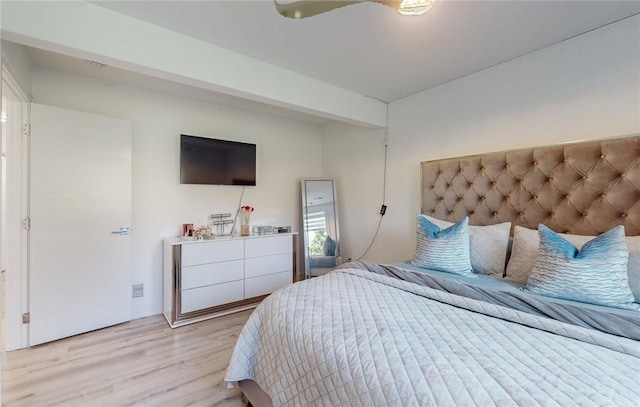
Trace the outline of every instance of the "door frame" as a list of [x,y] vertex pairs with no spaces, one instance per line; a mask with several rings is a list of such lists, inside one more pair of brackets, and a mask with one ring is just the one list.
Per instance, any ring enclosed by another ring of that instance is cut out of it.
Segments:
[[[29,325],[22,322],[22,315],[29,312],[28,291],[29,278],[28,269],[28,244],[29,234],[27,229],[23,228],[23,220],[29,218],[28,200],[29,164],[30,105],[28,97],[20,87],[3,63],[2,68],[2,88],[10,90],[17,98],[20,103],[20,121],[7,128],[6,179],[7,206],[6,211],[7,227],[6,231],[7,243],[5,282],[5,313],[6,317],[5,350],[13,350],[28,347]],[[12,272],[8,270],[17,270],[20,272]]]

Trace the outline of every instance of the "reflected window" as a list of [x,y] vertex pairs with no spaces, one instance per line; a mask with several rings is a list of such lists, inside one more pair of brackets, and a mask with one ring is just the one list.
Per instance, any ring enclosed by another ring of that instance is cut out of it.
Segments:
[[325,242],[327,237],[326,231],[327,229],[325,212],[315,212],[313,213],[308,213],[305,219],[307,227],[306,231],[309,244],[309,249],[308,251],[309,255],[323,255]]

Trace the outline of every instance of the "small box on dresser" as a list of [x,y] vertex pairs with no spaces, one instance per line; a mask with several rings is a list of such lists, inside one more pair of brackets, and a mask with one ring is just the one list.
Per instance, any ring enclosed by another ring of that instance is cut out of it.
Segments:
[[200,241],[185,241],[179,238],[169,238],[164,240],[163,251],[163,313],[171,328],[255,307],[265,296],[282,287],[292,283],[295,275],[297,234],[287,234],[241,237],[232,237]]

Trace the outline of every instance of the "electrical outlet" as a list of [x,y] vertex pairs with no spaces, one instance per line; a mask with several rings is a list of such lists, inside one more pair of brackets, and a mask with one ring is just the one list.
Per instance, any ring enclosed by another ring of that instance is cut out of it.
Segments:
[[135,298],[139,298],[144,296],[144,284],[134,284],[133,286],[132,293],[132,297]]

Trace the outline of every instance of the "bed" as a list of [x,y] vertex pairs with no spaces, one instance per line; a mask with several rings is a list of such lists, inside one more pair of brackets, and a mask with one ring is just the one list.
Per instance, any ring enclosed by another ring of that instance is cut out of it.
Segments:
[[391,264],[348,263],[327,275],[290,285],[271,295],[255,310],[240,334],[225,379],[232,385],[238,384],[253,406],[283,405],[449,406],[636,406],[640,395],[640,242],[640,137],[636,136],[451,159],[422,162],[422,206],[416,229],[416,252],[410,261]]

